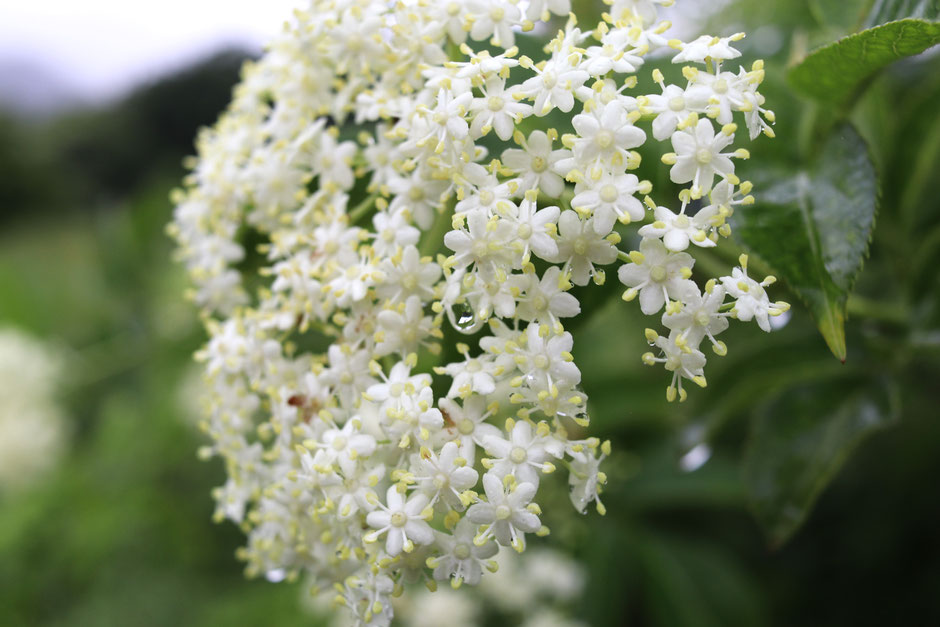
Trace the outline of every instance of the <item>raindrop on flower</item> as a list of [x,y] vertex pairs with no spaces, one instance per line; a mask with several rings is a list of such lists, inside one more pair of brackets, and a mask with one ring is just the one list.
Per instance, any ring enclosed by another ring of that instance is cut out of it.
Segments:
[[472,332],[477,326],[478,322],[473,310],[467,305],[464,305],[455,307],[455,327],[459,330],[465,332]]

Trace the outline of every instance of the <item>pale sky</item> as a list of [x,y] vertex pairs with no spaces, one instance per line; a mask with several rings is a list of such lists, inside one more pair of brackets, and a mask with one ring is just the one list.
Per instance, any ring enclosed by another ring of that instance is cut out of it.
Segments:
[[258,49],[289,17],[293,8],[304,4],[302,0],[161,0],[157,2],[142,2],[135,0],[0,0],[0,59],[14,59],[42,65],[74,90],[84,100],[99,101],[119,95],[137,83],[205,56],[226,44],[239,44]]
[[[71,96],[89,104],[99,103],[122,95],[135,85],[204,58],[226,45],[239,45],[258,50],[289,18],[293,8],[306,5],[308,0],[161,0],[155,3],[136,0],[0,0],[0,86],[5,86],[8,93],[0,93],[0,101],[33,102]],[[683,5],[683,10],[713,10],[727,0],[697,0]],[[684,15],[666,12],[663,16],[672,19],[680,31]],[[29,70],[39,65],[39,73]]]

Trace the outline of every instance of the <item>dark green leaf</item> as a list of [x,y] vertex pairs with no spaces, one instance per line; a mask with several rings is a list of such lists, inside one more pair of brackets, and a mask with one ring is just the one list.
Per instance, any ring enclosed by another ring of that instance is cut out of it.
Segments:
[[762,625],[760,593],[731,553],[675,536],[649,531],[638,535],[646,582],[646,598],[653,624],[681,627],[716,627],[724,625]]
[[874,0],[863,25],[867,29],[887,22],[909,18],[919,18],[931,20],[937,19],[940,14],[940,0]]
[[804,521],[820,493],[836,474],[854,448],[867,436],[895,421],[898,413],[897,393],[889,381],[856,380],[839,383],[825,380],[810,385],[788,390],[757,411],[745,461],[745,477],[752,509],[773,545],[778,546],[787,540]]
[[846,301],[867,251],[875,218],[877,195],[877,179],[865,142],[850,124],[844,124],[834,129],[816,159],[809,167],[779,181],[761,193],[757,204],[742,209],[733,216],[738,239],[774,269],[805,301],[828,345],[837,358],[844,361],[846,354],[844,327]]
[[788,79],[797,90],[821,102],[836,105],[845,104],[857,91],[860,85],[874,73],[895,61],[920,53],[940,42],[940,24],[916,19],[904,19],[872,28],[844,38],[816,50],[809,54],[801,63],[790,70]]

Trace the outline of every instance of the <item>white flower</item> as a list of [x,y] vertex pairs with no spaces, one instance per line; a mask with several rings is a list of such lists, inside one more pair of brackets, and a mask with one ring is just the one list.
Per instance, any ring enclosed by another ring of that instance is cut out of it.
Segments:
[[415,545],[428,545],[434,541],[434,533],[423,516],[423,512],[428,503],[428,497],[421,493],[414,493],[406,500],[395,484],[388,488],[386,496],[386,504],[378,503],[378,510],[370,512],[366,518],[367,524],[377,531],[368,533],[365,540],[374,542],[383,534],[387,534],[385,549],[388,554],[393,557],[404,551],[409,553],[414,550]]
[[393,302],[403,302],[413,295],[419,297],[425,302],[431,299],[434,295],[437,282],[441,275],[441,267],[426,257],[422,258],[417,248],[409,244],[400,254],[386,258],[381,267],[386,279],[376,289],[378,295]]
[[447,374],[453,378],[453,382],[448,393],[448,397],[456,397],[467,398],[473,393],[484,395],[494,392],[496,387],[495,378],[503,373],[504,367],[498,363],[489,355],[482,355],[478,357],[470,357],[467,350],[463,350],[465,360],[461,362],[454,362],[436,370],[440,374]]
[[367,290],[383,280],[384,275],[371,260],[361,258],[358,262],[345,267],[328,285],[339,306],[346,306],[362,300],[366,297]]
[[522,84],[520,92],[534,101],[534,113],[538,116],[545,116],[556,107],[564,112],[570,112],[574,105],[574,92],[591,77],[587,72],[571,64],[566,55],[555,54],[549,59],[544,67],[540,69],[530,65],[529,69],[536,72],[536,76],[528,79]]
[[708,59],[719,61],[733,59],[741,56],[740,52],[729,45],[744,38],[744,33],[738,33],[731,36],[721,38],[703,35],[691,42],[685,43],[679,42],[680,52],[673,57],[672,63],[681,63],[690,62],[703,63]]
[[467,460],[458,456],[458,445],[452,441],[443,445],[439,456],[430,451],[416,456],[414,466],[415,482],[419,491],[429,496],[431,506],[441,499],[453,509],[460,510],[464,508],[461,495],[476,484],[479,476],[476,470],[467,465]]
[[497,268],[511,263],[510,248],[507,244],[510,237],[510,225],[505,222],[496,222],[496,228],[489,228],[490,222],[483,212],[471,212],[467,218],[467,230],[456,230],[448,232],[444,238],[445,245],[454,252],[453,260],[455,267],[462,268],[472,265],[486,277],[495,276]]
[[609,453],[610,447],[609,442],[605,442],[602,448],[601,455],[597,455],[597,451],[581,444],[575,446],[576,450],[572,450],[571,470],[569,474],[570,498],[573,505],[581,513],[585,513],[587,506],[592,502],[596,502],[599,513],[604,513],[605,509],[599,497],[600,486],[606,482],[606,477],[599,469],[600,464]]
[[[560,457],[561,450],[545,435],[534,432],[531,424],[524,420],[518,420],[513,427],[508,440],[501,437],[490,436],[484,440],[484,447],[491,458],[488,464],[491,472],[502,479],[511,474],[519,483],[529,483],[538,488],[539,482],[539,472],[554,472],[554,465],[547,462],[552,450]],[[547,423],[541,423],[544,427],[547,431]]]
[[500,139],[505,141],[511,138],[515,129],[515,124],[520,121],[531,112],[532,106],[518,101],[513,97],[516,90],[512,89],[506,90],[505,80],[497,75],[486,80],[485,84],[481,87],[482,97],[474,100],[470,107],[470,111],[473,115],[473,121],[470,128],[471,136],[478,137],[485,135],[492,129]]
[[674,0],[614,0],[611,4],[611,14],[615,20],[632,21],[628,19],[632,17],[639,18],[640,23],[645,27],[653,24],[657,18],[657,10],[655,5],[670,6]]
[[551,325],[556,331],[560,330],[560,318],[572,317],[580,313],[580,306],[577,299],[564,289],[569,286],[563,280],[560,269],[556,266],[550,266],[540,279],[534,272],[521,275],[513,275],[514,280],[513,285],[520,291],[519,304],[517,308],[517,316],[523,320]]
[[539,208],[536,202],[534,193],[529,193],[520,203],[516,212],[508,217],[506,222],[512,225],[515,235],[515,247],[521,255],[521,264],[528,263],[530,251],[543,260],[549,260],[558,254],[558,247],[549,229],[557,223],[561,210],[555,206]]
[[336,506],[338,515],[345,519],[355,515],[360,511],[372,511],[377,501],[377,496],[373,488],[385,477],[386,469],[383,464],[379,464],[369,469],[364,468],[361,464],[354,472],[345,473],[338,488],[331,491],[336,499]]
[[494,563],[485,561],[491,559],[500,549],[495,542],[489,541],[479,545],[474,542],[477,527],[467,518],[462,518],[457,524],[452,535],[448,534],[438,534],[438,541],[440,556],[429,558],[428,565],[434,569],[433,575],[436,580],[452,579],[456,587],[465,582],[470,585],[477,585],[481,579],[483,568],[492,569]]
[[592,217],[582,222],[575,211],[564,211],[558,221],[559,237],[557,242],[558,255],[551,260],[565,263],[565,269],[570,272],[572,282],[576,285],[587,285],[591,277],[596,277],[600,271],[594,265],[608,265],[617,259],[617,249],[612,243],[597,231]]
[[400,303],[396,308],[383,310],[376,317],[379,329],[376,335],[376,356],[382,356],[398,352],[402,357],[417,351],[421,344],[430,336],[439,336],[440,332],[433,323],[431,316],[425,316],[420,298],[412,294],[405,303]]
[[708,103],[705,108],[711,118],[723,125],[731,123],[733,119],[733,111],[742,109],[744,105],[744,97],[739,86],[746,85],[746,81],[739,80],[738,76],[731,72],[719,72],[715,74],[700,71],[695,73],[694,84],[688,88],[688,96],[700,102]]
[[398,442],[399,448],[407,448],[414,442],[427,442],[443,427],[443,418],[441,413],[434,405],[433,393],[430,387],[423,387],[415,392],[407,393],[402,396],[400,406],[397,410],[393,411],[386,410],[387,420],[383,420],[382,425],[387,435]]
[[628,117],[623,105],[617,100],[606,104],[596,106],[591,113],[584,113],[574,116],[571,122],[578,135],[571,142],[574,158],[580,169],[586,170],[598,163],[610,164],[627,163],[627,150],[642,145],[646,139],[646,133],[633,125],[632,118]]
[[731,312],[733,316],[740,320],[745,321],[756,319],[760,328],[766,332],[770,332],[771,328],[769,317],[780,315],[789,309],[789,305],[783,302],[771,303],[764,288],[774,283],[776,278],[769,276],[762,281],[758,282],[747,275],[747,255],[742,255],[740,259],[741,266],[733,269],[731,276],[722,277],[721,281],[729,296],[735,299],[735,304]]
[[682,385],[682,380],[687,379],[691,380],[701,387],[705,387],[704,367],[706,363],[705,355],[701,351],[691,348],[683,342],[677,342],[680,336],[680,332],[672,331],[668,337],[662,336],[653,337],[651,344],[662,352],[662,357],[657,357],[651,352],[645,353],[642,360],[648,365],[662,363],[666,370],[673,373],[671,384],[667,389],[667,400],[672,401],[676,398],[677,392],[680,401],[684,401],[687,394]]
[[487,409],[485,397],[477,395],[464,400],[462,406],[449,398],[443,398],[439,400],[439,405],[449,424],[448,429],[459,444],[459,455],[471,464],[475,461],[475,448],[482,445],[484,438],[491,436],[497,436],[501,433],[498,428],[484,421],[493,413]]
[[506,489],[501,479],[490,473],[483,475],[483,484],[487,501],[472,505],[467,512],[467,518],[482,527],[474,541],[478,546],[483,544],[493,536],[502,546],[511,546],[520,552],[525,548],[525,533],[533,533],[541,530],[541,523],[536,512],[540,510],[531,502],[536,492],[536,486],[530,483],[514,484],[514,487]]
[[612,71],[618,73],[624,74],[636,72],[643,63],[643,59],[636,48],[626,49],[618,45],[609,34],[609,30],[601,39],[601,45],[587,47],[585,57],[581,67],[593,77],[603,77]]
[[668,250],[674,252],[680,252],[688,248],[690,242],[701,247],[712,247],[716,245],[715,241],[707,236],[712,227],[711,220],[717,212],[701,210],[694,216],[690,217],[683,212],[676,214],[667,208],[660,206],[654,209],[655,222],[644,226],[639,229],[639,234],[645,238],[654,238],[661,239]]
[[550,13],[560,16],[565,16],[569,14],[571,10],[571,0],[530,0],[526,9],[526,18],[532,21],[540,20],[547,21],[550,19]]
[[319,157],[313,164],[314,171],[322,180],[334,183],[343,189],[351,188],[355,180],[351,165],[353,157],[356,151],[356,146],[354,142],[349,141],[337,143],[332,134],[327,133],[322,136],[322,144],[318,153]]
[[624,300],[632,300],[639,292],[641,311],[647,315],[652,315],[659,311],[668,300],[682,300],[690,293],[697,292],[697,287],[688,278],[695,260],[687,253],[675,253],[668,251],[659,239],[643,239],[639,251],[633,251],[630,255],[632,262],[620,267],[618,274],[619,280],[629,288],[624,295]]
[[522,196],[527,190],[536,189],[550,198],[558,198],[564,190],[564,181],[555,170],[557,162],[570,156],[570,152],[566,149],[552,150],[552,139],[542,130],[533,130],[527,140],[520,132],[515,139],[522,149],[510,148],[502,152],[502,162],[505,167],[513,171],[518,177],[518,188],[517,195]]
[[513,48],[494,56],[486,49],[475,51],[470,46],[464,45],[460,47],[461,53],[467,57],[468,61],[453,61],[445,65],[449,68],[457,68],[456,77],[460,79],[469,79],[474,84],[478,84],[481,80],[496,75],[506,78],[510,69],[519,66],[519,60],[514,58],[519,49]]
[[346,577],[338,587],[341,591],[340,596],[354,621],[347,621],[356,627],[367,625],[371,627],[388,627],[391,623],[393,612],[391,602],[391,596],[395,586],[395,582],[381,571],[375,572],[369,569],[364,569],[364,571],[352,576]]
[[676,341],[697,348],[705,336],[710,340],[718,354],[723,354],[726,349],[723,343],[716,340],[715,336],[727,329],[729,325],[727,317],[720,312],[726,293],[723,287],[712,282],[708,285],[705,294],[691,293],[685,297],[685,301],[681,309],[677,311],[669,311],[664,314],[662,322],[666,328],[680,333]]
[[420,233],[418,229],[408,224],[403,213],[389,214],[385,212],[378,212],[373,217],[373,224],[376,236],[373,241],[373,246],[377,255],[384,257],[393,255],[400,247],[411,246],[417,243]]
[[656,114],[652,124],[653,135],[655,139],[662,141],[669,138],[675,131],[690,120],[694,114],[704,113],[708,100],[707,95],[693,89],[685,90],[677,85],[665,84],[662,79],[662,73],[654,73],[654,77],[659,79],[659,83],[662,89],[662,94],[651,94],[645,97],[641,110],[645,113],[652,113]]
[[367,401],[381,403],[380,410],[391,417],[402,411],[410,403],[413,396],[419,391],[430,386],[431,382],[429,375],[421,373],[412,376],[410,365],[404,361],[394,364],[386,378],[383,373],[378,372],[384,379],[382,383],[375,383],[369,386],[365,392],[364,397]]
[[[328,489],[341,484],[342,479],[334,466],[330,465],[327,453],[321,449],[313,453],[307,451],[300,457],[301,471],[297,473],[296,479],[305,489],[321,494],[325,499]],[[359,469],[354,469],[353,474]]]
[[677,184],[692,182],[692,197],[697,198],[711,190],[713,179],[716,174],[726,178],[734,174],[734,166],[729,156],[737,156],[732,153],[721,153],[722,150],[733,142],[734,138],[733,132],[722,131],[716,135],[710,120],[701,119],[694,128],[674,133],[671,139],[675,152],[675,162],[670,171],[670,179]]
[[419,105],[418,111],[422,116],[427,125],[420,134],[416,146],[420,148],[426,146],[430,148],[437,153],[443,152],[446,142],[450,140],[461,140],[469,134],[469,127],[464,117],[473,98],[470,90],[455,94],[447,89],[440,89],[437,95],[435,108],[432,109]]
[[354,350],[349,346],[333,344],[328,350],[329,367],[328,378],[335,391],[345,402],[352,403],[358,401],[360,394],[376,381],[370,376],[368,365],[370,358],[369,352],[364,350]]
[[358,459],[369,456],[376,450],[376,442],[373,436],[360,432],[361,422],[358,418],[352,418],[340,429],[332,429],[325,431],[320,441],[311,444],[324,453],[322,465],[336,464],[346,473],[353,473]]
[[393,176],[388,183],[389,189],[394,195],[389,208],[391,212],[400,214],[412,220],[422,229],[426,230],[431,227],[435,215],[443,204],[441,198],[449,188],[449,182],[445,180],[439,180],[429,177],[427,172],[417,169],[409,177]]
[[507,182],[500,182],[495,174],[476,163],[465,166],[462,176],[470,186],[468,193],[455,207],[455,214],[460,215],[476,212],[482,212],[488,217],[510,213],[515,205],[510,199],[513,195],[513,186]]
[[529,324],[525,331],[525,345],[518,350],[515,360],[528,386],[540,390],[548,390],[554,398],[558,396],[557,386],[566,387],[580,383],[581,373],[573,361],[573,357],[570,352],[573,346],[573,339],[570,333],[554,334],[550,333],[543,336],[542,327],[536,324]]
[[590,179],[578,184],[575,189],[576,193],[571,202],[573,208],[591,210],[595,231],[603,237],[612,231],[615,221],[619,220],[622,224],[628,224],[632,221],[641,221],[645,216],[645,210],[642,203],[633,195],[639,192],[648,192],[650,187],[646,182],[641,183],[635,175],[627,173],[605,173],[596,180]]
[[437,11],[434,21],[447,35],[454,43],[461,44],[466,40],[467,32],[463,26],[467,23],[467,8],[466,3],[458,0],[448,0],[446,1],[432,4],[431,8]]
[[466,4],[471,21],[470,37],[476,41],[484,40],[492,36],[492,45],[507,48],[513,46],[515,40],[514,36],[513,27],[520,23],[521,13],[519,9],[515,4],[502,0],[467,0]]

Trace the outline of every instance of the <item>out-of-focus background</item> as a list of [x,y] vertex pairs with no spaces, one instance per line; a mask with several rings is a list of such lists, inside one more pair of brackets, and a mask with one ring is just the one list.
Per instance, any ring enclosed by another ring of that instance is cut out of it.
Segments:
[[[204,336],[164,230],[173,210],[167,194],[180,180],[198,127],[212,123],[229,99],[241,66],[280,25],[296,2],[164,2],[151,5],[104,1],[3,4],[0,8],[0,625],[318,625],[326,610],[303,600],[307,582],[246,581],[234,556],[242,537],[237,527],[212,524],[211,488],[224,480],[221,465],[196,460],[199,371],[191,359]],[[930,52],[894,65],[876,78],[851,116],[870,146],[881,181],[881,207],[871,252],[849,305],[847,364],[834,360],[799,300],[782,285],[776,295],[794,303],[792,314],[769,336],[750,328],[729,332],[730,355],[710,366],[709,387],[681,406],[665,403],[663,373],[641,366],[643,320],[615,298],[577,331],[575,343],[597,435],[613,440],[605,516],[573,514],[561,483],[545,508],[553,534],[534,557],[469,604],[446,592],[435,600],[416,595],[400,614],[413,625],[611,625],[650,626],[940,624],[940,505],[935,488],[940,471],[940,280],[940,196],[934,192],[940,165],[940,57]],[[756,142],[752,163],[793,163],[824,110],[799,100],[785,82],[785,67],[807,50],[858,28],[865,0],[744,0],[725,3],[711,19],[720,35],[746,29],[743,60],[768,59],[764,93],[778,116],[777,139]],[[786,532],[764,531],[748,505],[763,488],[763,461],[778,454],[791,475],[815,464],[821,468],[791,513],[806,523],[784,544]],[[884,428],[844,430],[856,418],[846,392],[860,379],[887,390],[871,419]],[[684,29],[682,6],[701,7],[699,0],[679,0],[675,18]]]

